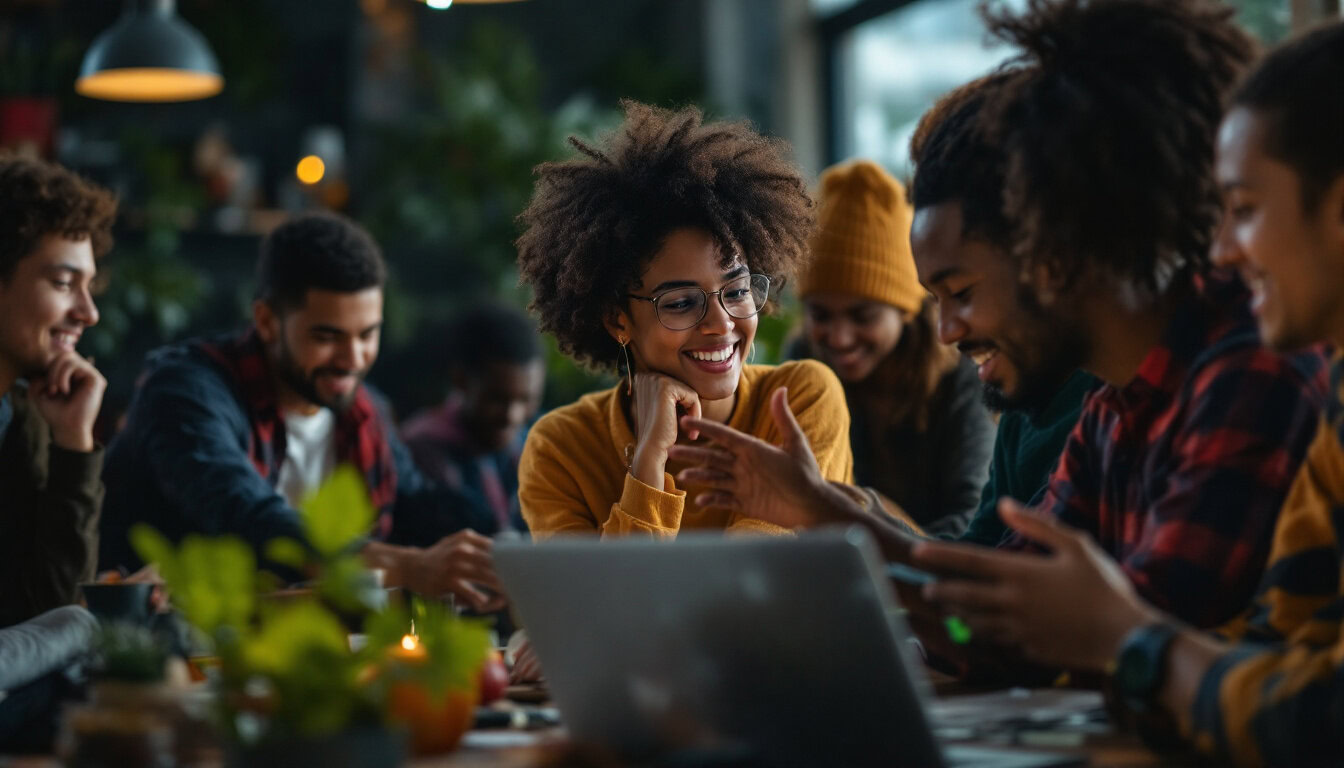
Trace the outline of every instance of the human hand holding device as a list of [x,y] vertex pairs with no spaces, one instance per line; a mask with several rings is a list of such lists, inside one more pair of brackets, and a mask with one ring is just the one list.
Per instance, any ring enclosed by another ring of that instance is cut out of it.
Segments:
[[1031,511],[1006,498],[998,506],[1003,519],[1010,527],[1051,550],[1047,555],[998,551],[982,547],[940,542],[923,542],[914,547],[913,563],[940,576],[937,580],[922,587],[924,596],[963,618],[976,637],[1019,648],[1028,658],[1042,663],[1099,671],[1109,663],[1127,632],[1157,619],[1159,614],[1139,597],[1126,576],[1086,533],[1066,527],[1051,517]]
[[425,596],[437,597],[450,594],[463,600],[479,613],[489,613],[503,608],[508,602],[494,570],[491,539],[471,530],[463,530],[445,537],[428,548],[404,547],[375,542],[366,543],[363,553],[370,567],[385,569],[385,586],[402,586]]

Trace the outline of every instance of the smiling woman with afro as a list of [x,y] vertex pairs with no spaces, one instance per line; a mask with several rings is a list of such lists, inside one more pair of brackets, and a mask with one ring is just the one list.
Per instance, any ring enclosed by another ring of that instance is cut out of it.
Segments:
[[[534,197],[519,219],[524,231],[518,241],[520,277],[535,292],[532,306],[542,331],[553,334],[563,352],[592,367],[621,373],[621,383],[548,414],[532,428],[521,460],[519,496],[524,517],[537,539],[563,533],[674,536],[682,529],[737,529],[779,533],[785,529],[740,515],[729,495],[716,490],[714,468],[681,466],[667,457],[672,445],[704,441],[680,425],[681,415],[701,416],[778,445],[784,439],[774,415],[788,405],[816,456],[820,474],[830,480],[848,481],[852,463],[848,440],[849,418],[840,384],[826,366],[809,360],[772,366],[750,364],[758,316],[799,268],[813,224],[814,205],[783,141],[760,136],[745,122],[705,122],[699,109],[666,110],[624,101],[625,118],[620,128],[592,143],[570,138],[578,153],[569,159],[538,166]],[[788,391],[776,404],[770,398],[781,387]]]

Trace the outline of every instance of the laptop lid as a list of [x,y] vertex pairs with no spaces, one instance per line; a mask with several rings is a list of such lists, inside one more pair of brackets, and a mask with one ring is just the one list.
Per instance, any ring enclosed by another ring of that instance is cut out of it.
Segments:
[[683,533],[677,540],[562,538],[538,544],[500,543],[495,550],[497,570],[523,620],[571,736],[577,741],[601,744],[633,757],[678,750],[747,749],[772,766],[944,764],[925,718],[926,680],[868,534],[857,528],[775,538]]

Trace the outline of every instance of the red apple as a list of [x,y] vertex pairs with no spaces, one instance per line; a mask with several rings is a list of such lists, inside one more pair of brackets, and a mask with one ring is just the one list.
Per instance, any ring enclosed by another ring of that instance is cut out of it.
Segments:
[[492,649],[483,664],[480,676],[480,704],[484,705],[503,698],[509,682],[509,673],[501,655],[498,651]]

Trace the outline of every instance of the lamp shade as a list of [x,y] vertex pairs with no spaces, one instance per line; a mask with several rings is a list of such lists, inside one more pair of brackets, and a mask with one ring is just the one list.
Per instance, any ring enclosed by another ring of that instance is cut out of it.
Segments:
[[417,0],[437,10],[443,10],[448,8],[455,4],[489,4],[515,2],[519,2],[521,0]]
[[107,100],[142,102],[188,101],[213,96],[222,90],[224,81],[216,58],[202,35],[176,15],[174,0],[131,0],[120,20],[97,37],[84,57],[75,88],[80,95]]

